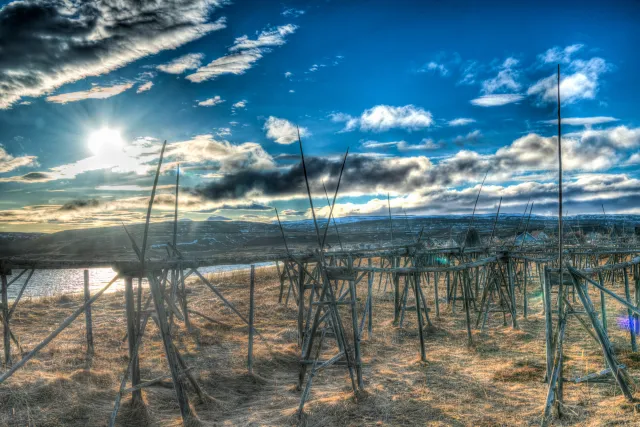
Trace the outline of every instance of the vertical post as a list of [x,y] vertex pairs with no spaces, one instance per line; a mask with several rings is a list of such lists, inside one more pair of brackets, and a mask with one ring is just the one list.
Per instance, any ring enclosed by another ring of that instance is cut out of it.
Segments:
[[[94,354],[94,348],[92,328],[92,322],[91,305],[86,305],[85,312],[86,330],[87,350],[87,354],[91,356]],[[89,270],[84,269],[84,295],[85,303],[90,299],[89,278]]]
[[298,318],[297,322],[298,328],[298,341],[301,348],[304,341],[303,332],[304,334],[304,327],[303,323],[304,315],[304,302],[305,274],[302,262],[298,267],[299,272],[298,279]]
[[[399,279],[399,275],[395,271],[392,275],[394,287],[394,316],[393,323],[394,325],[398,323],[399,319],[401,301],[400,300]],[[399,260],[397,257],[393,257],[393,267],[395,268],[399,267]]]
[[[373,306],[372,289],[374,277],[374,273],[370,270],[368,274],[369,275],[368,280],[368,299],[369,305],[368,303],[369,308],[368,315],[368,337],[371,338],[372,334],[372,316]],[[368,257],[368,264],[369,268],[372,268],[372,259]]]
[[[602,323],[603,329],[606,333],[608,329],[607,324],[607,313],[605,296],[604,292],[600,289],[600,297],[601,309]],[[604,287],[604,279],[601,271],[598,272],[598,277],[600,285]]]
[[3,335],[5,368],[9,368],[12,364],[11,357],[11,341],[10,339],[11,333],[9,325],[9,317],[8,294],[8,288],[6,272],[1,270],[0,274],[1,280],[1,291],[3,323]]
[[276,260],[276,266],[278,277],[280,284],[280,289],[279,294],[278,303],[282,303],[282,301],[284,290],[284,277],[281,273],[279,265],[279,261]]
[[513,271],[513,262],[511,257],[509,257],[507,266],[508,270],[509,287],[511,295],[512,315],[512,327],[517,329],[516,306],[515,285]]
[[180,289],[182,305],[183,314],[186,328],[189,333],[191,332],[191,326],[189,316],[186,288],[184,277],[184,273],[181,264],[179,264],[179,269]]
[[253,347],[254,325],[254,299],[255,277],[255,266],[251,264],[250,275],[250,293],[249,316],[249,331],[248,354],[248,371],[250,375],[253,374]]
[[439,302],[438,288],[439,274],[438,272],[434,272],[434,292],[435,304],[436,316],[438,319],[440,315]]
[[553,330],[552,311],[551,292],[551,288],[547,266],[545,266],[543,276],[543,292],[545,312],[545,336],[546,358],[546,363],[547,367],[545,380],[549,381],[552,375],[553,363]]
[[[421,311],[421,306],[422,302],[420,296],[421,295],[420,288],[420,273],[415,273],[414,280],[414,293],[416,305],[416,312],[418,324],[420,343],[421,361],[426,362],[426,356],[424,343],[422,314]],[[407,288],[407,294],[409,291]]]
[[527,318],[528,310],[527,288],[528,278],[528,262],[529,261],[525,260],[523,266],[523,272],[524,276],[523,281],[523,314],[525,319]]
[[[628,317],[628,325],[630,334],[631,346],[633,352],[637,352],[637,346],[635,332],[634,317],[631,310],[627,309]],[[632,305],[630,290],[628,275],[628,268],[623,268],[624,283],[626,300]]]
[[[357,297],[355,281],[350,279],[348,284],[350,292],[352,325],[354,340],[354,352],[356,368],[356,372],[358,387],[360,390],[364,390],[364,386],[362,374],[362,363],[360,347],[360,338],[359,329],[357,323],[358,318],[357,311]],[[353,259],[350,254],[347,259],[349,272],[353,272]]]
[[[125,279],[125,300],[127,323],[128,342],[129,354],[129,360],[132,360],[131,367],[131,383],[133,388],[140,383],[140,372],[138,355],[134,352],[135,350],[137,338],[137,333],[135,325],[136,319],[134,304],[134,298],[132,281],[132,277],[128,276]],[[132,406],[142,405],[143,403],[141,390],[139,389],[132,392]]]

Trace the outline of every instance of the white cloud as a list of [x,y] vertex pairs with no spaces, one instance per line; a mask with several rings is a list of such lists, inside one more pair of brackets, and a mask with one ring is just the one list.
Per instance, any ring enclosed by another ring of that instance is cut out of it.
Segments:
[[[271,116],[270,116],[265,123],[264,128],[267,137],[272,139],[279,144],[290,144],[298,140],[298,135],[296,126],[287,120]],[[307,128],[299,127],[300,137],[305,137],[311,135]]]
[[470,101],[474,105],[483,107],[487,107],[500,106],[521,101],[525,96],[518,94],[492,94],[490,95],[484,95]]
[[233,46],[229,50],[232,52],[240,50],[257,49],[266,47],[279,46],[286,43],[285,36],[288,35],[293,34],[297,28],[297,25],[287,24],[268,31],[262,31],[255,40],[251,40],[247,35],[242,36],[236,39]]
[[[561,122],[563,125],[580,126],[585,126],[589,127],[593,125],[601,124],[618,121],[619,119],[613,117],[601,116],[597,116],[593,117],[580,117],[562,118]],[[543,121],[544,123],[553,124],[557,124],[557,119]]]
[[[569,74],[561,74],[560,89],[561,100],[563,104],[569,104],[586,99],[594,99],[599,88],[599,79],[602,74],[610,70],[611,66],[602,58],[595,57],[587,61],[579,60],[573,60],[568,67]],[[555,74],[540,80],[528,88],[527,93],[529,95],[537,96],[540,104],[557,102],[557,77]]]
[[20,167],[27,166],[31,167],[38,165],[37,160],[37,156],[23,156],[15,157],[7,153],[5,149],[0,144],[0,173],[9,172]]
[[284,77],[286,78],[290,78],[293,74],[293,73],[287,71],[287,72],[284,73]]
[[280,46],[286,43],[285,36],[294,33],[298,26],[288,24],[274,29],[262,31],[258,36],[256,40],[252,40],[245,35],[236,39],[233,46],[229,50],[231,53],[215,60],[203,67],[198,68],[195,73],[186,76],[187,79],[197,83],[216,78],[221,75],[226,74],[233,74],[238,75],[243,74],[253,66],[255,62],[262,58],[263,54],[269,52],[271,47],[276,46]]
[[405,129],[411,131],[426,128],[432,126],[434,121],[431,113],[419,107],[413,105],[409,105],[397,107],[386,105],[378,105],[364,111],[359,118],[355,118],[347,114],[341,113],[334,113],[330,115],[332,122],[346,122],[345,128],[341,131],[346,132],[354,130],[359,126],[361,131],[367,131],[380,132],[395,128]]
[[201,64],[204,54],[200,53],[190,53],[177,58],[169,62],[170,63],[160,65],[155,68],[166,73],[175,74],[181,74],[190,69],[194,69],[198,68]]
[[141,93],[147,91],[151,89],[153,85],[153,82],[149,81],[147,82],[142,84],[138,86],[136,93]]
[[233,74],[238,75],[243,74],[252,67],[255,62],[262,58],[262,52],[258,49],[246,50],[224,56],[215,60],[203,67],[198,68],[195,73],[186,76],[187,79],[193,82],[199,83],[207,80],[214,79],[223,74]]
[[499,68],[499,71],[496,77],[483,81],[482,86],[482,92],[485,94],[489,94],[511,92],[515,92],[519,91],[521,86],[517,81],[519,77],[519,72],[513,68],[518,65],[519,61],[512,57],[508,57]]
[[232,144],[227,141],[216,140],[211,134],[196,136],[190,140],[167,144],[166,155],[170,161],[183,163],[202,164],[211,161],[218,163],[217,173],[230,173],[242,169],[270,169],[276,167],[272,156],[265,151],[259,143],[247,142],[240,144]]
[[46,97],[47,102],[63,104],[70,102],[75,102],[88,99],[105,99],[119,94],[131,88],[135,84],[131,83],[127,83],[123,84],[107,87],[95,86],[90,89],[91,90],[66,93]]
[[233,108],[240,109],[246,108],[247,102],[246,100],[242,100],[233,104]]
[[400,151],[430,150],[438,149],[442,147],[442,144],[433,142],[433,140],[424,138],[420,143],[416,144],[410,144],[403,140],[399,141],[385,142],[381,142],[370,140],[362,142],[361,146],[366,149],[375,149],[391,147],[396,147]]
[[215,97],[207,99],[203,101],[198,102],[199,107],[200,106],[204,106],[208,107],[217,105],[222,103],[226,101],[222,100],[220,96],[216,95]]
[[298,17],[304,14],[306,13],[304,12],[306,11],[297,9],[291,8],[286,8],[282,13],[283,16],[289,16]]
[[447,124],[454,127],[457,126],[464,126],[476,122],[476,120],[471,118],[455,118],[457,119],[450,120]]
[[467,143],[474,143],[478,141],[482,136],[482,133],[478,130],[474,130],[464,135],[460,135],[456,136],[453,140],[454,143],[458,145],[463,145]]
[[575,44],[565,47],[564,49],[557,46],[552,48],[548,49],[545,53],[538,55],[538,61],[545,64],[550,63],[569,63],[571,60],[571,56],[576,52],[582,49],[585,46],[581,44]]
[[418,71],[422,72],[427,71],[432,71],[437,72],[443,77],[447,75],[448,75],[449,71],[445,65],[434,61],[431,61],[423,68]]
[[[225,27],[225,19],[209,22],[212,10],[224,4],[218,0],[174,0],[170,2],[144,2],[129,0],[104,0],[89,4],[85,2],[11,2],[0,9],[3,32],[8,35],[3,48],[3,62],[0,68],[0,109],[8,108],[22,97],[37,97],[50,92],[65,84],[86,78],[105,74],[146,56],[177,47]],[[37,31],[24,31],[24,22],[39,22]]]

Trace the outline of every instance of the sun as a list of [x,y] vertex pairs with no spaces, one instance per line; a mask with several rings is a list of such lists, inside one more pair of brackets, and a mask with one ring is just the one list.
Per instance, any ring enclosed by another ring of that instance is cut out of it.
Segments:
[[105,151],[118,150],[123,146],[123,141],[119,131],[117,130],[105,127],[91,133],[88,140],[88,147],[94,155],[99,155],[104,153]]

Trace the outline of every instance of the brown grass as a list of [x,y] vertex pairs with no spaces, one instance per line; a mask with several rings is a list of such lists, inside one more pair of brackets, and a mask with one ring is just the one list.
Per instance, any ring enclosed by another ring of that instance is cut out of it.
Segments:
[[[544,382],[544,321],[538,289],[531,284],[529,319],[519,318],[520,330],[502,326],[501,314],[491,315],[486,332],[473,331],[474,346],[468,347],[461,303],[454,313],[442,302],[440,319],[435,318],[432,287],[426,288],[434,326],[426,334],[427,363],[420,362],[415,312],[408,312],[403,330],[392,325],[392,303],[388,295],[374,294],[374,336],[363,335],[365,393],[354,397],[345,368],[334,367],[316,376],[303,423],[309,426],[412,425],[461,426],[538,425],[546,390]],[[274,269],[258,269],[256,292],[256,325],[267,341],[256,338],[254,346],[254,377],[246,374],[247,328],[209,290],[197,282],[191,282],[190,307],[231,326],[225,327],[191,315],[195,333],[188,335],[181,323],[175,328],[175,342],[212,401],[200,403],[191,389],[190,399],[201,425],[295,425],[300,392],[295,390],[300,353],[296,341],[296,309],[291,300],[288,308],[276,302],[279,290]],[[93,306],[95,355],[91,361],[85,356],[84,323],[82,316],[15,375],[0,386],[0,426],[106,426],[121,377],[128,364],[123,293],[106,294]],[[555,425],[638,425],[639,419],[634,406],[625,402],[614,384],[565,385],[565,416]],[[29,300],[22,303],[12,319],[13,330],[28,352],[82,302],[79,294]],[[180,412],[172,389],[164,385],[144,389],[145,408],[131,408],[128,397],[123,399],[118,425],[181,426]],[[603,369],[603,354],[574,319],[567,327],[565,376],[574,377]],[[141,370],[143,381],[169,373],[156,325],[150,321],[141,352]],[[634,380],[639,378],[640,356],[629,351],[629,333],[618,329],[615,319],[624,313],[613,301],[608,301],[611,339]],[[211,279],[242,313],[248,313],[248,272],[211,275]],[[367,290],[361,287],[359,296],[364,300]],[[351,322],[345,310],[344,324]],[[597,295],[593,294],[594,304],[600,304]],[[14,347],[14,360],[20,357]]]

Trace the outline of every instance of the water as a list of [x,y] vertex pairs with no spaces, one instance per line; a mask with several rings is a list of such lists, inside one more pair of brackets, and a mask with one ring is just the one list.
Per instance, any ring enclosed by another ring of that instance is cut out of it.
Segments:
[[[22,298],[53,296],[62,294],[83,292],[84,286],[84,269],[66,269],[64,270],[36,270],[31,278]],[[110,268],[95,268],[89,270],[90,294],[96,293],[112,280],[116,273]],[[224,265],[198,268],[201,274],[229,272],[239,270],[248,270],[251,265]],[[29,273],[28,271],[8,288],[8,296],[10,300],[15,299]],[[107,292],[113,292],[124,289],[124,279],[119,279],[111,285]],[[255,263],[255,267],[262,267],[275,266],[273,262]],[[13,275],[6,277],[9,282],[19,274],[22,270],[13,270]]]

